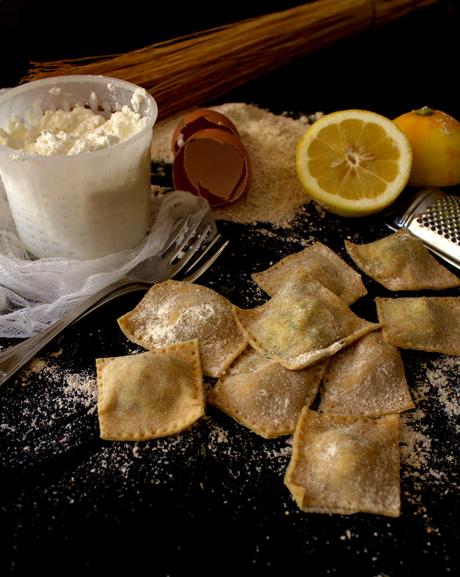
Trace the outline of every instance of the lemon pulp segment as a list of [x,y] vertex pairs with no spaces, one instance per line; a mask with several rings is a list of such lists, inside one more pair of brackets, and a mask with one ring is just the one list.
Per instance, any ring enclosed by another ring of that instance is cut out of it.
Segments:
[[409,143],[404,135],[389,119],[368,111],[351,110],[333,113],[322,118],[310,128],[299,143],[297,150],[297,169],[299,177],[308,193],[332,211],[341,214],[361,215],[376,212],[394,200],[403,189],[409,176],[412,157]]

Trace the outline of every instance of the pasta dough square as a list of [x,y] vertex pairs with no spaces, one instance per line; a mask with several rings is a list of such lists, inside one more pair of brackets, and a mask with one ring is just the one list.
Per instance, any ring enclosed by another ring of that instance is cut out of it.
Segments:
[[384,340],[380,331],[375,331],[365,336],[331,358],[323,377],[321,388],[321,402],[319,408],[322,412],[345,415],[376,417],[392,413],[398,413],[415,407],[411,398],[404,371],[404,367],[399,350]]
[[205,396],[197,340],[166,347],[158,351],[120,357],[96,359],[98,386],[98,413],[101,438],[108,440],[129,441],[138,441],[152,439],[177,433],[187,428],[205,413]]
[[343,300],[348,306],[368,293],[359,274],[355,271],[332,250],[320,242],[317,242],[299,252],[287,256],[271,267],[266,270],[252,274],[254,281],[271,297],[277,292],[288,277],[298,270],[303,270]]
[[302,408],[311,404],[315,398],[321,378],[326,364],[318,364],[303,370],[291,371],[279,364],[259,354],[253,348],[248,348],[233,364],[226,375],[220,378],[213,389],[208,394],[208,402],[219,408],[247,428],[267,439],[293,433]]
[[206,287],[190,283],[170,280],[153,286],[133,310],[118,319],[119,326],[129,340],[151,351],[166,345],[198,338],[203,373],[212,377],[220,377],[232,362],[247,347],[247,341],[234,320],[231,303],[221,295]]
[[378,324],[368,322],[358,317],[344,304],[342,300],[317,281],[311,279],[307,272],[299,271],[290,277],[270,301],[254,309],[244,310],[234,307],[234,315],[241,328],[254,348],[291,370],[301,369],[314,364],[332,355],[362,336],[378,328]]
[[304,408],[299,419],[294,436],[292,457],[285,475],[285,483],[301,510],[306,512],[348,514],[363,512],[396,517],[400,514],[399,429],[399,415],[389,415],[376,419],[321,414]]
[[405,230],[401,230],[384,238],[368,244],[360,245],[345,241],[346,250],[357,266],[370,277],[391,291],[425,290],[440,290],[460,286],[460,279],[439,263],[430,253],[421,241]]
[[460,297],[421,297],[417,298],[375,298],[379,320],[382,324],[382,333],[385,340],[393,345],[401,348],[443,353],[447,355],[460,355]]

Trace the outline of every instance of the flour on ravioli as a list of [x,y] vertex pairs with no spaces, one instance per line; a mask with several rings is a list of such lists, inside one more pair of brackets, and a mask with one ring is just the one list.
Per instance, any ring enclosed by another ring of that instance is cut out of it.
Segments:
[[403,363],[398,349],[384,340],[380,331],[375,331],[363,337],[330,359],[321,383],[321,402],[318,410],[329,413],[343,415],[355,415],[377,417],[387,414],[401,412],[415,407],[411,397],[405,375]]
[[375,298],[379,320],[382,324],[382,333],[386,341],[399,348],[410,349],[442,353],[448,355],[460,355],[460,297],[416,297],[412,298]]
[[165,282],[154,285],[134,309],[117,320],[127,338],[149,350],[153,350],[166,345],[198,338],[203,373],[212,377],[220,377],[232,362],[247,346],[247,342],[232,316],[232,305],[227,299],[211,289],[197,284],[169,280]]
[[287,256],[268,269],[251,275],[254,280],[268,295],[273,296],[290,276],[298,270],[303,270],[343,300],[348,306],[368,293],[359,274],[355,271],[332,250],[320,242],[317,242],[299,252]]
[[302,408],[311,404],[315,398],[321,378],[326,364],[318,364],[308,368],[296,371],[288,370],[278,363],[261,355],[252,348],[248,348],[234,363],[226,374],[218,380],[215,386],[208,394],[208,401],[254,432],[266,438],[272,438],[293,433]]
[[425,247],[422,242],[407,231],[401,230],[382,239],[366,244],[355,244],[345,240],[345,246],[348,253],[358,267],[365,273],[391,291],[425,290],[440,290],[460,286],[460,279],[439,263]]
[[323,414],[304,408],[299,419],[294,436],[292,457],[285,475],[285,483],[300,509],[305,512],[322,513],[349,514],[363,512],[396,517],[400,512],[399,415],[387,415],[377,419]]
[[368,322],[358,317],[345,305],[341,299],[321,284],[313,279],[305,271],[298,271],[289,278],[268,302],[254,309],[245,310],[234,307],[233,311],[237,321],[250,343],[255,349],[292,370],[301,369],[316,363],[334,354],[362,336],[378,328],[378,324]]

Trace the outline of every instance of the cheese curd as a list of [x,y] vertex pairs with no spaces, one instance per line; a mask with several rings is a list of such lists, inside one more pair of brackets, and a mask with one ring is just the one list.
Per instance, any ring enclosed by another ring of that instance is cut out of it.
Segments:
[[30,111],[25,121],[16,116],[11,118],[4,129],[0,129],[0,143],[13,149],[31,154],[43,156],[60,155],[71,155],[98,150],[112,146],[129,138],[137,133],[147,125],[148,119],[139,115],[139,100],[140,96],[137,90],[132,98],[133,109],[125,105],[119,110],[112,113],[108,118],[84,106],[76,106],[69,110],[62,110]]

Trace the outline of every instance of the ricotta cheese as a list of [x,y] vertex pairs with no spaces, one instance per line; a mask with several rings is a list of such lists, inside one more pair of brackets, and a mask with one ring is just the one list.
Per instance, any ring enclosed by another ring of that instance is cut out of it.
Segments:
[[107,118],[101,114],[93,112],[92,108],[77,106],[68,111],[64,110],[47,110],[43,112],[34,111],[28,114],[25,121],[16,116],[10,119],[4,129],[0,129],[0,143],[10,148],[31,154],[43,156],[60,155],[71,155],[94,151],[112,146],[126,140],[140,131],[148,124],[148,119],[141,116],[139,112],[144,96],[144,89],[137,89],[131,100],[132,108],[125,105],[119,110],[114,112]]

